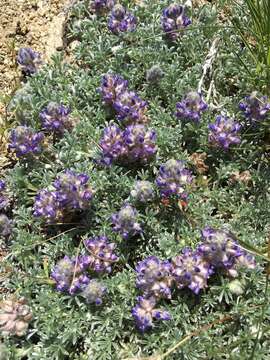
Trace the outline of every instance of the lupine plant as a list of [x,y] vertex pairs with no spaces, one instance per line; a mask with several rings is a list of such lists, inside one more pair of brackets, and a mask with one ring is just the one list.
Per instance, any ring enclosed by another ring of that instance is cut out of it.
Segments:
[[[78,1],[71,7],[65,28],[66,42],[70,61],[66,61],[65,48],[38,72],[40,58],[28,51],[19,52],[22,70],[35,75],[27,77],[27,83],[16,94],[8,116],[11,133],[10,143],[19,160],[10,152],[8,165],[0,166],[0,204],[9,196],[10,204],[0,209],[0,252],[1,272],[0,349],[10,359],[98,360],[153,359],[172,359],[195,360],[205,359],[264,360],[269,358],[268,313],[269,303],[268,288],[269,190],[269,134],[266,126],[269,119],[267,85],[252,69],[252,62],[231,25],[231,9],[226,2],[178,1],[106,1]],[[233,6],[233,11],[246,18],[246,1]],[[18,304],[21,297],[27,298],[27,309]]]

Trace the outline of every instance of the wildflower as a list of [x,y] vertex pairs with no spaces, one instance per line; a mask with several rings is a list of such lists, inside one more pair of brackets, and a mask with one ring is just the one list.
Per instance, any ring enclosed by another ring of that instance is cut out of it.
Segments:
[[162,27],[165,33],[169,39],[174,40],[175,40],[180,37],[182,33],[184,28],[191,24],[191,20],[185,15],[184,7],[180,5],[176,4],[172,4],[163,10],[163,14],[161,20]]
[[270,103],[267,97],[268,96],[261,96],[255,91],[253,92],[252,92],[250,96],[245,97],[244,101],[243,101],[239,103],[239,107],[243,112],[245,117],[250,120],[255,122],[258,121],[264,120],[270,113]]
[[44,139],[44,134],[41,132],[36,132],[32,129],[26,126],[19,126],[17,127],[11,131],[9,148],[15,150],[17,156],[19,157],[31,154],[35,154],[41,152],[42,148],[42,143]]
[[152,201],[155,197],[155,193],[154,188],[152,183],[148,181],[137,181],[135,184],[135,185],[131,192],[131,196],[137,201],[143,203],[147,203],[145,202]]
[[138,302],[134,308],[132,310],[132,315],[135,320],[136,325],[140,331],[144,332],[149,329],[153,327],[153,320],[170,320],[171,318],[170,313],[162,309],[155,308],[156,304],[156,300],[154,297],[146,298],[142,296],[137,297]]
[[22,297],[19,301],[11,300],[5,300],[0,303],[0,331],[4,336],[11,335],[22,336],[26,333],[29,323],[32,319],[32,313],[30,307],[26,304],[26,300]]
[[51,102],[40,112],[39,116],[42,123],[42,125],[46,130],[61,134],[66,130],[70,130],[73,126],[72,119],[70,116],[70,112],[71,112],[70,108],[66,107],[63,105],[52,102]]
[[42,217],[46,222],[50,223],[55,222],[62,221],[64,217],[64,213],[62,208],[59,202],[57,194],[55,191],[49,191],[45,189],[44,189],[39,192],[35,198],[34,209],[34,216],[38,217]]
[[104,102],[109,105],[113,105],[116,100],[120,95],[123,92],[128,89],[128,81],[123,79],[120,75],[116,74],[111,74],[109,73],[103,76],[100,88],[98,90],[99,92],[102,96]]
[[107,13],[108,11],[112,9],[115,4],[115,0],[94,0],[90,2],[90,9],[95,13],[102,15]]
[[10,235],[12,231],[12,221],[4,214],[0,214],[0,237],[6,237]]
[[176,113],[177,118],[185,120],[189,120],[198,123],[200,120],[203,110],[204,112],[207,108],[207,104],[203,101],[201,94],[198,93],[193,91],[194,92],[189,92],[186,96],[181,102],[177,102],[176,105],[177,110]]
[[105,287],[95,279],[91,279],[93,280],[90,280],[83,290],[81,295],[84,297],[87,303],[91,304],[93,303],[97,305],[101,305],[102,303],[102,298],[104,294],[106,291],[106,287]]
[[146,296],[154,296],[157,298],[171,298],[171,291],[172,281],[171,270],[172,270],[170,262],[166,260],[163,261],[154,256],[150,256],[137,264],[136,268],[137,276],[136,284],[138,288],[142,290]]
[[179,289],[186,287],[190,288],[195,294],[198,294],[200,290],[207,287],[207,280],[212,273],[212,270],[209,264],[204,260],[199,252],[194,252],[189,248],[184,248],[181,254],[172,259],[172,274],[174,278]]
[[163,78],[164,74],[163,70],[161,69],[159,65],[153,65],[148,71],[147,69],[146,77],[146,81],[150,83],[155,84],[159,83],[162,78]]
[[134,91],[130,91],[126,90],[121,93],[114,101],[113,106],[115,110],[117,115],[117,119],[126,124],[137,123],[146,123],[148,120],[145,114],[147,107],[147,102],[142,100]]
[[70,258],[66,255],[63,259],[59,260],[55,267],[54,267],[53,271],[51,275],[52,279],[56,281],[56,289],[61,292],[65,292],[67,291],[70,295],[74,295],[77,291],[82,291],[89,282],[90,280],[88,276],[83,273],[89,267],[88,259],[83,256],[80,256],[76,258]]
[[109,165],[113,162],[118,160],[124,157],[124,156],[127,152],[127,148],[125,143],[124,142],[123,137],[123,133],[119,127],[116,125],[112,124],[106,128],[105,129],[103,133],[103,137],[101,139],[99,144],[102,150],[103,154],[103,160],[105,164]]
[[120,210],[120,211],[112,215],[111,219],[113,224],[113,230],[117,232],[125,239],[127,239],[137,234],[142,232],[142,230],[141,226],[138,221],[138,213],[134,207],[133,207],[129,204],[125,204]]
[[209,142],[216,146],[225,149],[223,150],[228,150],[229,147],[234,144],[238,144],[241,142],[240,138],[238,134],[241,129],[241,125],[237,122],[225,116],[217,116],[215,123],[209,125],[209,129],[210,131],[208,139],[209,139]]
[[92,199],[93,193],[91,189],[88,184],[89,177],[85,174],[77,174],[71,170],[67,170],[62,174],[55,180],[53,184],[57,192],[57,196],[58,200],[62,207],[67,208],[71,210],[79,209],[80,210],[85,210],[89,205],[89,201]]
[[255,262],[254,258],[245,251],[240,248],[233,234],[225,230],[215,229],[208,227],[206,227],[202,232],[203,243],[198,247],[198,250],[206,261],[215,268],[224,270],[231,276],[236,277],[238,273],[237,272],[238,267],[244,267],[252,269],[255,268]]
[[122,32],[131,32],[135,30],[137,21],[134,15],[127,11],[126,10],[122,5],[118,4],[113,7],[108,23],[109,30],[115,34],[118,34]]
[[114,253],[115,247],[116,249],[116,244],[110,243],[106,236],[95,236],[95,237],[85,240],[84,244],[90,255],[88,256],[89,268],[96,272],[100,273],[102,272],[106,272],[110,273],[112,269],[112,264],[118,261],[118,257]]
[[17,61],[21,68],[24,74],[28,75],[32,75],[35,74],[42,63],[41,57],[40,53],[36,52],[30,48],[21,48],[18,53],[17,60]]
[[160,189],[161,195],[167,198],[168,197],[174,195],[184,199],[187,197],[186,189],[189,184],[191,184],[193,178],[190,171],[184,167],[184,163],[179,160],[169,159],[165,164],[161,165],[158,176],[156,180],[156,184]]
[[149,161],[153,158],[157,151],[157,147],[155,143],[156,141],[156,135],[155,131],[150,129],[148,130],[142,125],[130,125],[124,130],[123,135],[124,142],[127,146],[128,150],[126,155],[126,159],[128,163],[139,162],[146,165]]

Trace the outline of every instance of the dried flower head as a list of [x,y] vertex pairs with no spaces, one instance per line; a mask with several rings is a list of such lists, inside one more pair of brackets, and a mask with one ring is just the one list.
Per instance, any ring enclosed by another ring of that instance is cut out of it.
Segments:
[[118,4],[113,7],[111,14],[109,18],[108,25],[109,30],[115,34],[118,34],[124,32],[131,32],[135,30],[136,28],[137,21],[134,15],[127,11],[122,5]]
[[85,287],[83,290],[81,295],[85,298],[86,302],[90,304],[94,303],[96,305],[101,305],[102,303],[102,298],[104,295],[106,291],[106,287],[104,286],[96,280],[94,279],[93,279],[89,281],[89,282]]
[[172,259],[172,273],[178,288],[181,289],[187,287],[191,289],[195,294],[199,293],[201,289],[207,288],[207,280],[212,273],[211,265],[206,261],[203,258],[199,252],[194,252],[189,248],[184,248],[181,254]]
[[157,178],[156,183],[160,190],[162,196],[167,197],[174,195],[184,199],[187,198],[187,192],[186,194],[187,185],[191,184],[193,178],[190,171],[184,167],[184,163],[179,160],[170,159],[164,164],[160,166],[159,173]]
[[134,200],[139,202],[144,203],[154,200],[155,196],[155,192],[154,187],[152,183],[148,181],[137,181],[134,186],[134,187],[131,191],[131,195]]
[[227,151],[231,145],[238,144],[242,141],[241,140],[238,134],[241,129],[241,125],[236,121],[225,116],[216,116],[216,122],[209,125],[209,130],[210,130],[208,139],[210,143]]
[[23,336],[26,332],[29,325],[29,323],[32,319],[32,315],[30,307],[26,304],[26,300],[23,298],[17,301],[13,300],[5,300],[0,303],[0,332],[4,335],[8,336],[9,335]]
[[147,69],[146,76],[146,81],[150,83],[155,84],[159,83],[164,76],[164,72],[160,67],[159,65],[153,65],[148,71]]
[[100,273],[102,272],[106,272],[110,273],[112,269],[112,264],[118,261],[118,257],[114,252],[116,245],[115,243],[110,243],[106,236],[95,236],[95,237],[85,240],[84,244],[89,253],[88,260],[89,264],[89,268],[96,272]]
[[237,171],[233,172],[229,179],[230,184],[241,183],[245,185],[250,185],[248,184],[252,183],[252,178],[251,174],[249,170],[246,170],[242,172]]
[[73,125],[73,121],[70,115],[71,110],[63,105],[52,102],[51,102],[40,112],[39,116],[42,123],[42,125],[46,130],[60,134],[61,134],[66,130],[70,131],[72,129]]
[[161,20],[161,24],[164,31],[167,37],[171,40],[175,40],[181,36],[183,32],[184,28],[191,24],[191,20],[185,15],[184,7],[180,5],[176,4],[170,4],[168,7],[163,10],[163,12]]
[[0,238],[2,237],[6,237],[10,235],[12,231],[12,221],[4,214],[0,214]]
[[269,100],[267,96],[261,96],[255,91],[253,92],[252,92],[250,96],[245,97],[244,101],[240,102],[239,104],[239,108],[243,111],[244,115],[247,119],[252,121],[255,122],[264,120],[270,113],[270,104]]
[[11,131],[9,148],[14,150],[19,158],[20,157],[41,152],[42,148],[42,144],[44,139],[44,134],[41,132],[35,132],[32,128],[25,126],[19,126]]
[[17,61],[25,75],[32,75],[36,73],[43,62],[42,62],[40,53],[36,52],[30,48],[21,48],[18,53],[17,60]]
[[208,108],[207,104],[203,101],[202,96],[202,95],[197,92],[193,91],[193,92],[188,93],[184,99],[180,102],[176,103],[176,110],[177,108],[176,114],[177,118],[184,120],[191,121],[198,123],[200,121],[202,113],[203,112]]
[[140,295],[137,299],[138,303],[136,305],[132,310],[132,315],[135,320],[136,325],[139,330],[143,332],[153,327],[153,320],[170,320],[171,318],[170,313],[162,309],[156,308],[156,300],[154,297],[146,298]]
[[136,209],[129,204],[125,204],[120,210],[120,211],[112,215],[111,220],[112,220],[113,228],[114,231],[119,233],[124,239],[128,239],[130,237],[142,232],[142,230],[141,226],[138,221],[138,213]]
[[196,169],[199,174],[204,174],[209,170],[209,166],[205,164],[205,160],[207,159],[207,155],[205,152],[201,153],[196,153],[195,151],[190,157],[190,159],[194,165]]
[[139,262],[136,267],[137,277],[136,284],[138,288],[142,290],[147,297],[152,296],[159,298],[166,298],[170,299],[171,297],[172,278],[171,271],[172,270],[170,262],[166,260],[163,261],[154,256],[151,256]]

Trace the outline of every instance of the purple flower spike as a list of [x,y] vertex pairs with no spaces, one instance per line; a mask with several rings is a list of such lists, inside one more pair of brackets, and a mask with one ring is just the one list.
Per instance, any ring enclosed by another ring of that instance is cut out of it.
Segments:
[[123,79],[120,75],[107,73],[109,74],[104,75],[102,79],[101,86],[98,90],[101,95],[104,102],[109,105],[113,105],[116,100],[120,96],[122,92],[126,91],[128,87],[128,81]]
[[34,208],[34,216],[38,217],[42,217],[47,223],[58,222],[63,220],[63,211],[60,204],[58,200],[58,197],[56,192],[50,191],[43,189],[38,194],[35,199]]
[[0,214],[0,238],[2,237],[6,237],[10,235],[12,231],[12,221],[4,214]]
[[117,115],[117,119],[126,124],[139,123],[147,123],[148,119],[145,113],[147,109],[147,102],[142,100],[137,94],[133,91],[126,90],[119,95],[114,101],[113,106],[115,110]]
[[255,91],[253,92],[252,92],[250,96],[245,97],[244,101],[243,101],[239,103],[239,107],[243,112],[245,116],[247,119],[252,121],[253,122],[261,121],[265,119],[270,113],[270,103],[267,97],[268,96],[261,96]]
[[120,128],[116,125],[113,124],[104,129],[103,136],[101,139],[99,144],[102,149],[103,154],[103,162],[108,165],[109,165],[114,161],[116,161],[124,157],[127,151],[127,148],[123,140],[123,133]]
[[126,10],[122,5],[118,4],[113,7],[111,14],[109,18],[108,25],[109,30],[115,34],[118,34],[124,32],[131,32],[135,30],[136,28],[137,21],[134,15],[127,11]]
[[190,288],[195,294],[199,293],[201,289],[207,288],[207,280],[213,272],[211,267],[207,261],[205,261],[199,252],[193,252],[190,248],[185,248],[181,254],[172,259],[172,273],[177,285],[179,289],[186,287]]
[[203,243],[198,247],[198,251],[201,253],[205,260],[209,262],[214,268],[221,269],[225,270],[230,276],[236,277],[238,273],[237,272],[237,267],[246,267],[252,269],[255,267],[255,262],[253,257],[239,247],[234,235],[226,230],[212,229],[214,228],[206,227],[202,232]]
[[92,199],[93,193],[91,189],[87,184],[89,179],[88,175],[82,174],[77,174],[71,170],[67,170],[62,174],[61,174],[59,178],[54,181],[54,186],[57,192],[58,200],[62,207],[65,207],[74,210],[74,209],[85,210],[89,205],[90,200]]
[[95,13],[102,15],[106,14],[108,11],[112,9],[115,4],[115,0],[94,0],[90,2],[90,10],[91,10]]
[[101,305],[102,303],[102,298],[106,292],[106,287],[104,286],[96,280],[92,278],[86,286],[82,292],[82,295],[85,299],[88,304],[92,304],[93,303],[96,305]]
[[156,180],[156,183],[160,190],[162,196],[167,197],[174,195],[186,200],[187,196],[186,189],[189,184],[191,184],[193,178],[190,171],[184,167],[184,163],[182,161],[178,160],[171,159],[161,166],[159,170],[159,174]]
[[106,272],[110,273],[112,269],[112,264],[118,261],[118,257],[114,253],[115,247],[116,249],[116,244],[110,243],[106,236],[97,236],[84,241],[86,248],[91,255],[87,256],[90,269],[98,273]]
[[139,202],[144,203],[154,200],[155,196],[155,191],[152,183],[148,181],[137,181],[135,184],[135,185],[131,192],[131,195],[134,200]]
[[210,130],[208,139],[210,143],[225,150],[228,150],[230,146],[236,144],[238,144],[242,141],[238,135],[241,129],[241,125],[237,122],[225,116],[220,115],[216,117],[215,123],[209,125],[209,130]]
[[147,130],[143,125],[130,125],[124,130],[123,134],[124,142],[128,148],[127,159],[127,163],[138,162],[145,164],[149,162],[155,155],[157,151],[157,147],[155,143],[156,141],[156,135],[155,131],[151,130]]
[[15,150],[17,156],[20,157],[31,154],[36,154],[42,151],[42,143],[44,139],[44,134],[41,132],[36,132],[32,129],[26,126],[18,126],[18,127],[14,129],[11,131],[9,148]]
[[156,304],[156,300],[154,297],[146,298],[140,295],[137,299],[138,303],[136,305],[132,310],[132,315],[135,320],[136,325],[138,329],[142,332],[144,332],[149,329],[153,327],[153,320],[164,320],[166,321],[171,319],[171,315],[166,311],[162,309],[159,309],[155,308]]
[[113,214],[111,218],[113,225],[113,230],[117,232],[125,239],[127,239],[137,234],[142,232],[142,230],[141,226],[138,221],[138,213],[135,208],[128,204],[125,204],[120,210],[118,213]]
[[73,126],[71,117],[70,116],[70,112],[71,112],[70,108],[63,106],[63,105],[50,102],[47,106],[47,107],[42,110],[39,115],[43,127],[47,130],[53,132],[62,134],[66,130],[71,130],[72,126]]
[[198,123],[200,120],[203,110],[204,112],[207,108],[207,104],[202,100],[202,95],[196,92],[191,92],[186,95],[186,96],[182,101],[177,103],[176,106],[177,109],[176,114],[177,118],[184,120],[187,120],[192,121]]
[[21,68],[23,72],[27,75],[31,75],[35,74],[38,70],[38,69],[43,62],[42,62],[40,53],[34,51],[30,48],[21,48],[18,53],[17,60],[17,61]]
[[67,292],[71,295],[73,295],[79,291],[82,291],[89,282],[90,280],[88,276],[83,273],[87,268],[88,264],[85,260],[85,257],[70,258],[66,256],[58,262],[54,268],[51,275],[52,279],[56,281],[56,289],[61,292]]
[[142,290],[147,297],[152,296],[159,298],[165,298],[170,299],[171,297],[172,277],[171,272],[172,268],[170,262],[166,260],[163,261],[154,256],[150,256],[137,264],[136,268],[137,276],[136,284],[138,288]]
[[180,37],[181,37],[184,28],[191,24],[191,20],[185,15],[184,8],[183,6],[176,4],[172,4],[163,10],[163,15],[161,19],[161,24],[164,31],[167,36],[170,40],[175,40]]

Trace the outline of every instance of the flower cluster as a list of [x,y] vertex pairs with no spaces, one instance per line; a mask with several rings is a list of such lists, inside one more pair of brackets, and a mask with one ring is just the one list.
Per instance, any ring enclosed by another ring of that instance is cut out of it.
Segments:
[[162,309],[156,308],[156,300],[154,297],[146,298],[140,295],[137,299],[138,302],[132,310],[132,315],[135,320],[136,325],[138,329],[142,332],[143,332],[153,327],[153,320],[169,320],[171,319],[171,315],[166,311]]
[[131,32],[135,30],[136,28],[137,21],[134,15],[127,11],[122,5],[118,4],[113,7],[111,14],[109,18],[108,25],[109,30],[115,34],[119,34],[123,32]]
[[237,276],[237,268],[243,266],[251,269],[255,268],[255,262],[253,257],[244,250],[240,248],[233,234],[227,231],[208,227],[202,231],[202,235],[203,243],[198,247],[198,251],[202,254],[205,260],[212,266],[217,269],[222,269],[228,273],[229,275],[234,277]]
[[26,332],[30,322],[33,317],[30,307],[26,303],[26,299],[22,298],[17,301],[9,299],[5,300],[0,303],[0,332],[4,335],[10,335],[23,336]]
[[71,112],[70,108],[63,106],[65,105],[54,103],[55,102],[51,102],[40,112],[39,116],[42,123],[43,128],[49,131],[62,134],[65,130],[69,130],[73,127],[72,119],[70,116],[70,112]]
[[66,256],[59,261],[53,270],[51,276],[56,283],[56,288],[58,291],[65,292],[67,291],[71,296],[78,292],[82,290],[88,284],[90,280],[88,276],[84,273],[88,266],[89,265],[87,257],[79,256],[75,258],[71,258]]
[[168,260],[162,261],[155,256],[151,256],[139,262],[136,267],[137,277],[136,284],[138,288],[144,292],[144,296],[148,297],[153,296],[158,299],[160,298],[164,298],[171,299],[172,274],[171,276],[171,264]]
[[42,62],[40,53],[39,53],[35,51],[30,48],[21,48],[18,53],[17,60],[17,61],[25,75],[31,75],[35,74],[38,70],[38,69],[43,62]]
[[152,183],[148,181],[137,181],[134,186],[134,187],[131,191],[131,196],[134,200],[138,202],[145,203],[151,201],[155,198],[155,191]]
[[197,92],[192,92],[188,93],[184,99],[180,102],[176,103],[176,107],[177,109],[176,114],[177,118],[185,120],[189,120],[198,123],[200,120],[203,110],[204,112],[207,108],[207,104],[203,101],[202,96],[202,95]]
[[146,81],[152,84],[158,84],[163,77],[164,76],[164,72],[160,67],[159,65],[153,65],[148,71],[147,69],[146,76]]
[[225,150],[228,150],[230,146],[236,144],[238,144],[242,141],[238,135],[241,129],[241,125],[234,120],[225,116],[220,115],[216,117],[215,123],[210,124],[209,127],[210,132],[208,138],[210,143]]
[[183,199],[186,199],[187,197],[186,189],[189,184],[191,184],[193,178],[190,171],[184,167],[184,163],[179,160],[170,159],[164,164],[160,167],[158,176],[156,180],[156,183],[160,190],[162,196],[167,197],[174,195]]
[[34,207],[34,215],[43,218],[48,224],[57,221],[64,220],[66,216],[70,215],[77,210],[85,210],[89,205],[90,200],[92,199],[93,193],[88,184],[89,177],[84,174],[77,174],[70,170],[67,170],[54,181],[53,185],[55,189],[53,192],[45,189],[41,190],[36,197]]
[[124,239],[126,239],[142,232],[142,230],[141,226],[138,221],[138,213],[136,209],[129,204],[125,204],[120,210],[120,211],[112,215],[111,220],[112,220],[113,228],[114,231],[119,233]]
[[85,240],[84,244],[89,254],[88,258],[89,268],[94,271],[98,273],[106,272],[110,273],[112,269],[112,264],[118,261],[118,257],[114,253],[115,247],[116,249],[116,244],[109,242],[107,237],[103,235],[104,236],[98,236]]
[[136,92],[128,90],[128,81],[124,80],[120,75],[110,74],[105,74],[102,79],[100,88],[98,90],[102,96],[104,102],[112,107],[116,113],[116,118],[122,122],[125,125],[143,123],[147,123],[148,119],[146,115],[147,107],[147,102],[141,99]]
[[195,294],[199,294],[200,290],[206,288],[207,284],[207,280],[212,273],[212,269],[210,264],[205,260],[203,258],[199,252],[194,252],[189,248],[184,248],[181,254],[172,259],[172,274],[175,280],[176,284],[179,289],[186,287],[190,288]]
[[90,10],[91,10],[95,13],[99,14],[100,15],[106,14],[109,10],[111,10],[115,4],[115,0],[94,0],[90,2]]
[[154,156],[157,150],[155,142],[156,140],[156,133],[152,130],[147,130],[144,126],[139,124],[135,125],[130,125],[123,131],[117,126],[112,124],[105,129],[99,144],[102,150],[102,160],[105,164],[109,165],[115,162],[123,164],[139,163],[144,164],[148,163]]
[[102,303],[102,298],[106,292],[106,287],[104,286],[99,282],[95,279],[93,279],[89,281],[89,282],[84,288],[81,295],[83,296],[88,304],[90,304],[94,303],[96,305],[101,305]]
[[258,92],[254,92],[250,94],[252,95],[246,97],[245,100],[239,103],[239,107],[243,112],[246,118],[254,122],[264,120],[270,113],[270,103],[267,97],[268,96],[259,96]]
[[191,24],[191,20],[185,15],[184,7],[180,5],[176,4],[170,4],[168,7],[163,10],[163,14],[161,20],[162,27],[165,33],[169,39],[174,41],[175,40],[180,37],[182,33],[184,28]]
[[[225,230],[215,229],[207,227],[202,232],[202,236],[203,240],[194,251],[189,248],[184,248],[181,253],[170,260],[161,260],[154,256],[151,256],[139,262],[136,267],[137,276],[136,283],[137,287],[143,292],[143,296],[139,297],[139,302],[132,310],[132,314],[138,327],[141,331],[145,331],[153,326],[153,319],[156,319],[152,312],[158,301],[163,298],[171,299],[173,286],[179,289],[188,288],[197,295],[202,290],[206,288],[208,279],[215,271],[222,270],[228,275],[234,277],[238,276],[237,269],[240,267],[254,269],[256,265],[254,258],[239,246],[234,236]],[[165,321],[171,317],[167,313]]]
[[25,126],[19,126],[11,131],[9,148],[14,150],[19,158],[20,157],[31,154],[36,154],[42,151],[42,144],[44,140],[44,134],[41,132],[35,132],[32,128]]

